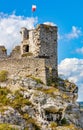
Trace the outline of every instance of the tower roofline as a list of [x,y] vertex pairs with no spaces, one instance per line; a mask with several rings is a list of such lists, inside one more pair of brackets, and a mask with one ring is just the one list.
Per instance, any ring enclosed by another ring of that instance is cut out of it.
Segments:
[[57,26],[55,26],[57,25],[53,26],[49,24],[50,25],[46,24],[38,24],[36,27],[36,29],[40,27],[47,27],[56,28],[57,30]]

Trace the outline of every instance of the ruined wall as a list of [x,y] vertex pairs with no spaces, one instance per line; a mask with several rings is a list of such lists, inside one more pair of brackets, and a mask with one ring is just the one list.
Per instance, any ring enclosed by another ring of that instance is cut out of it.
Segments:
[[10,54],[10,57],[13,58],[18,58],[16,59],[21,58],[21,53],[20,46],[15,46],[15,47]]
[[0,59],[0,71],[3,70],[7,70],[9,74],[10,79],[11,77],[11,76],[15,75],[24,76],[30,76],[28,75],[36,77],[40,79],[46,84],[46,75],[45,64],[45,60],[44,59],[34,58],[36,59],[32,58],[27,58],[23,57],[22,59],[16,59],[8,58],[4,60],[2,59]]
[[[51,77],[56,78],[58,76],[57,73],[58,69],[57,71],[57,27],[46,25],[40,24],[42,25],[38,25],[35,29],[29,30],[25,29],[27,28],[22,28],[21,31],[22,37],[22,41],[20,46],[16,46],[11,53],[9,57],[7,57],[7,53],[5,48],[4,46],[0,47],[0,70],[8,70],[10,77],[14,74],[18,74],[23,76],[24,75],[31,75],[39,78],[46,84],[48,79]],[[23,55],[24,53],[29,55]]]

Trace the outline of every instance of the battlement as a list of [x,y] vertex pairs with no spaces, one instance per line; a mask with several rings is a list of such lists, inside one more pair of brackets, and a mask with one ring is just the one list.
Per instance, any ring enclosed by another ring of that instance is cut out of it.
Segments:
[[5,47],[6,46],[0,46],[0,58],[4,58],[7,57],[7,51]]
[[[7,51],[5,47],[4,46],[0,46],[0,65],[2,66],[1,69],[7,69],[11,75],[13,73],[13,69],[15,70],[15,74],[17,70],[17,74],[19,70],[19,69],[23,69],[23,73],[25,73],[25,70],[27,74],[33,75],[40,78],[46,85],[48,79],[51,77],[55,78],[56,76],[57,78],[57,27],[55,26],[53,26],[41,24],[40,25],[36,25],[38,26],[34,29],[30,30],[26,29],[28,28],[22,27],[20,32],[22,37],[21,43],[20,45],[15,47],[12,51],[10,55],[11,56],[7,56]],[[26,65],[26,70],[22,68],[25,67]],[[11,62],[12,60],[12,64],[11,66]],[[36,66],[37,64],[37,68]],[[10,69],[11,67],[12,69]],[[20,67],[17,67],[18,66]],[[16,70],[15,69],[16,67]]]

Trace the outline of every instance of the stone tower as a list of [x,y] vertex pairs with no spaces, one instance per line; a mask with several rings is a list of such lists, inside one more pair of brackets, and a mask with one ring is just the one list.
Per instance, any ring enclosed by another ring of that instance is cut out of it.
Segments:
[[22,28],[21,31],[22,36],[21,49],[21,55],[25,55],[23,54],[29,55],[29,54],[35,58],[35,57],[37,58],[41,58],[45,59],[46,65],[47,77],[49,76],[49,72],[50,73],[52,77],[56,77],[54,76],[57,75],[57,27],[55,26],[53,26],[42,24],[39,25],[38,24],[36,28],[31,30],[27,30],[26,28]]

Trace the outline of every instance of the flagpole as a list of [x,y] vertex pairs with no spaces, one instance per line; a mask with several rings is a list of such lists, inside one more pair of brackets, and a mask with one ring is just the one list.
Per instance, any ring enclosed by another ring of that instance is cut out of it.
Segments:
[[31,11],[31,17],[33,17],[33,11]]
[[33,17],[33,12],[31,8],[31,17]]

